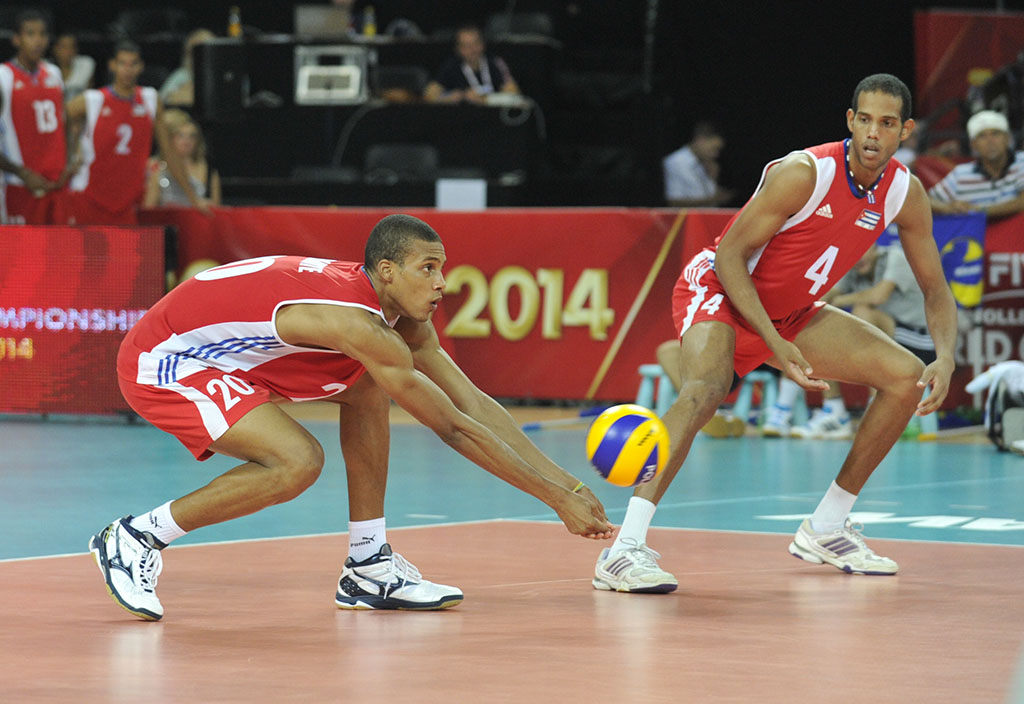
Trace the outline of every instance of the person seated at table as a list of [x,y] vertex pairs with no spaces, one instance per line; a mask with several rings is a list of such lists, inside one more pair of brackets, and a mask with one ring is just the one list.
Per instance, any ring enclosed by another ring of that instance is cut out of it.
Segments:
[[482,31],[477,25],[465,24],[457,29],[455,35],[455,55],[449,57],[441,66],[435,78],[428,83],[424,91],[424,100],[428,102],[451,103],[468,102],[482,104],[487,101],[487,96],[499,93],[518,95],[520,90],[507,65],[500,57],[487,54]]

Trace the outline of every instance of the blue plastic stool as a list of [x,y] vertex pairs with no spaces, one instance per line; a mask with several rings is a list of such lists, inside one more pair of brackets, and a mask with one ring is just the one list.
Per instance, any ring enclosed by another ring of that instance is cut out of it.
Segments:
[[[919,440],[933,440],[937,439],[938,425],[937,411],[922,417],[915,417],[919,422],[920,429]],[[927,398],[930,393],[930,387],[927,387],[922,398]]]
[[663,416],[675,400],[677,395],[670,379],[659,364],[644,364],[639,367],[638,372],[641,376],[641,380],[636,397],[635,403],[655,411],[659,417]]
[[778,391],[778,381],[776,376],[769,371],[755,370],[743,377],[738,395],[732,409],[733,415],[745,422],[749,422],[754,386],[761,383],[762,391],[762,397],[758,412],[758,426],[763,420],[764,412],[776,403]]

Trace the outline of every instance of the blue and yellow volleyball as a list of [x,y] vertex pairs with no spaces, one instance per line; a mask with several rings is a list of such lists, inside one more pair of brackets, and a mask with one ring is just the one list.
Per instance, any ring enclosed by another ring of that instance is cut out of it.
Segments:
[[630,487],[650,481],[665,467],[669,453],[669,435],[665,426],[655,413],[645,407],[633,404],[624,404],[608,408],[595,419],[588,432],[586,444],[587,457],[598,473],[607,481],[617,486]]
[[974,237],[963,236],[953,238],[942,247],[940,254],[944,271],[948,280],[955,299],[962,308],[973,308],[980,304],[984,290],[983,272],[984,258],[984,246]]

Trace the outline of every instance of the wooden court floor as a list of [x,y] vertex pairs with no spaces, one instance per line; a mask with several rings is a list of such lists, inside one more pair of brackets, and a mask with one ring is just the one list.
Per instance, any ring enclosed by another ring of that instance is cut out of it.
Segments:
[[[432,613],[338,611],[332,599],[345,548],[344,475],[328,421],[307,424],[328,450],[328,471],[302,498],[249,518],[189,535],[166,550],[159,592],[167,614],[160,623],[140,622],[113,605],[85,545],[89,535],[120,513],[148,509],[230,466],[196,463],[153,428],[0,421],[0,651],[0,702],[328,702],[364,699],[419,702],[965,702],[1024,703],[1020,661],[1024,621],[1023,459],[996,453],[988,446],[899,444],[859,500],[871,546],[901,563],[897,577],[860,577],[797,561],[785,551],[800,516],[811,511],[844,444],[747,438],[696,442],[692,461],[667,495],[649,538],[681,585],[670,595],[624,595],[595,591],[589,584],[599,545],[568,535],[544,506],[470,467],[422,428],[396,426],[392,438],[392,473],[388,507],[389,541],[431,580],[461,586],[467,599],[456,608]],[[536,434],[537,445],[579,475],[583,428],[562,427]],[[614,522],[621,518],[628,491],[595,486]]]
[[656,529],[653,534],[667,565],[681,576],[680,590],[670,595],[623,595],[592,590],[588,580],[594,552],[552,523],[500,521],[392,531],[390,540],[434,580],[461,586],[467,599],[455,609],[430,613],[338,611],[333,603],[339,536],[326,536],[169,548],[159,594],[167,612],[162,623],[139,622],[109,601],[90,557],[84,555],[0,563],[0,614],[6,646],[0,660],[0,685],[6,702],[322,702],[356,700],[431,702],[798,702],[1003,702],[1014,675],[1024,616],[1024,566],[1019,547],[876,541],[905,566],[897,578],[854,577],[792,559],[779,535]]

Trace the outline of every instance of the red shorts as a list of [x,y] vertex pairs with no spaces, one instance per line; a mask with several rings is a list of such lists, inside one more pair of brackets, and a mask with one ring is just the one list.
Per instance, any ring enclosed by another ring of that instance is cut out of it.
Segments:
[[271,401],[270,390],[215,368],[189,375],[178,382],[162,386],[141,384],[119,375],[119,383],[122,394],[133,410],[152,424],[178,438],[198,460],[206,460],[214,453],[208,448],[249,411],[260,405]]
[[137,207],[134,203],[120,211],[110,211],[98,204],[80,192],[70,192],[69,197],[71,224],[84,225],[139,225]]
[[63,189],[47,192],[39,197],[25,187],[8,184],[5,189],[6,222],[10,224],[49,225],[67,225],[69,217],[67,199],[67,191]]
[[[713,272],[713,264],[708,252],[701,252],[692,259],[678,279],[673,292],[673,319],[680,338],[695,324],[704,321],[718,321],[730,325],[735,332],[734,370],[741,378],[774,356],[763,340],[754,330],[742,315],[731,303]],[[791,312],[787,316],[773,321],[775,328],[785,340],[792,341],[824,304],[820,301]]]

